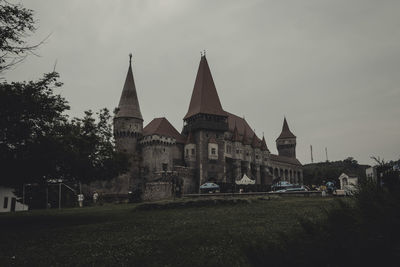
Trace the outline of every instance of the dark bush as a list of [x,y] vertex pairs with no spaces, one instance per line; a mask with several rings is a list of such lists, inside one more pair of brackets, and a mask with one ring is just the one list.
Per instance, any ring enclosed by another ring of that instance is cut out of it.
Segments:
[[335,207],[325,211],[326,216],[321,220],[315,220],[311,218],[303,218],[299,220],[301,230],[295,230],[289,233],[283,233],[276,243],[262,244],[254,244],[246,250],[249,261],[253,266],[334,266],[398,266],[400,257],[400,187],[390,188],[378,187],[375,181],[362,181],[358,190],[351,199],[339,199]]

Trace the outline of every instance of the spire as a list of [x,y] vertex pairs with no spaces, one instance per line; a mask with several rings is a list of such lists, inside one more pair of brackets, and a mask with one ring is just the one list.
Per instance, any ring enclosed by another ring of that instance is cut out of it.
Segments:
[[242,142],[244,145],[250,145],[249,141],[247,137],[247,131],[245,126],[244,130]]
[[235,122],[235,125],[232,137],[232,141],[235,142],[240,142],[240,138],[236,124]]
[[296,137],[290,130],[285,116],[284,119],[281,135],[280,133],[280,135],[277,139],[277,140],[280,139],[296,138]]
[[215,85],[212,76],[205,54],[202,54],[194,86],[188,111],[184,118],[185,119],[197,114],[201,113],[206,114],[223,116],[227,116],[226,112],[222,108]]
[[121,96],[116,115],[115,118],[122,117],[130,117],[139,119],[143,120],[141,113],[138,99],[135,85],[133,76],[132,67],[131,60],[132,62],[132,54],[129,54],[130,59],[129,62],[129,66],[127,74]]
[[260,146],[260,144],[258,139],[255,133],[254,132],[252,140],[252,144],[251,144],[253,148],[259,148]]
[[263,136],[261,143],[261,150],[265,151],[269,151],[269,150],[266,143],[264,135]]

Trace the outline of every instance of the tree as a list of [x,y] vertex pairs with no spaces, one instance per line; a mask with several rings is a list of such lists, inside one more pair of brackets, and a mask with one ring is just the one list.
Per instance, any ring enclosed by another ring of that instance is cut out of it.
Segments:
[[128,167],[128,161],[126,155],[115,151],[114,142],[112,132],[111,116],[108,109],[103,109],[97,113],[98,121],[93,117],[93,112],[89,110],[85,112],[84,118],[74,118],[64,129],[62,141],[65,149],[66,157],[61,168],[65,179],[72,181],[82,181],[87,183],[98,180],[106,180],[116,176],[126,171]]
[[34,45],[29,45],[26,40],[29,35],[35,31],[35,22],[33,18],[33,11],[25,8],[20,4],[15,5],[9,3],[5,0],[0,0],[0,70],[0,74],[15,65],[24,60],[29,53],[33,53],[36,48],[38,48],[43,41]]
[[349,165],[350,166],[356,166],[358,164],[357,160],[356,160],[352,157],[348,157],[342,161],[344,162],[344,163]]
[[1,183],[4,185],[19,185],[26,181],[37,182],[43,178],[55,175],[55,169],[53,156],[57,143],[54,137],[58,135],[57,131],[61,129],[63,125],[67,123],[67,117],[62,113],[69,109],[66,100],[59,95],[53,94],[53,89],[62,86],[57,80],[59,74],[55,73],[45,74],[43,78],[36,82],[14,82],[10,84],[5,82],[0,84],[0,159],[4,166],[2,171],[5,175]]
[[[87,111],[84,118],[75,118],[71,120],[65,113],[69,109],[68,102],[60,95],[53,92],[63,84],[58,81],[59,73],[51,72],[38,81],[0,83],[0,156],[1,168],[0,184],[17,189],[21,189],[23,184],[30,183],[45,185],[49,180],[60,179],[65,182],[78,182],[89,183],[95,180],[110,179],[126,171],[128,167],[128,159],[126,155],[115,152],[112,135],[111,118],[108,110],[104,109],[97,113],[98,118],[97,123],[91,111]],[[4,0],[0,0],[0,73],[21,61],[27,54],[32,52],[39,45],[29,46],[24,39],[35,30],[33,15],[33,11],[25,8],[21,4],[13,5]]]
[[358,164],[357,160],[351,157],[349,157],[341,161],[335,161],[315,163],[304,165],[303,175],[305,184],[309,184],[320,185],[328,181],[333,181],[337,184],[339,183],[338,178],[341,173],[354,174],[363,180],[365,177],[365,169],[370,166]]
[[399,169],[400,159],[397,161],[385,161],[384,159],[380,159],[380,157],[373,157],[375,156],[371,157],[377,164],[376,166],[378,183],[379,186],[383,185],[384,186],[389,190],[391,191],[396,190],[400,191],[400,171]]
[[115,152],[112,135],[111,116],[107,109],[103,109],[97,114],[99,118],[97,123],[91,111],[87,111],[84,118],[75,118],[70,120],[65,113],[69,108],[67,101],[60,94],[55,94],[54,90],[62,85],[58,80],[58,74],[54,72],[46,75],[37,82],[14,82],[10,84],[5,82],[0,84],[0,160],[3,166],[2,170],[3,174],[0,184],[16,188],[21,188],[22,184],[27,183],[45,184],[49,179],[60,179],[64,181],[88,183],[95,180],[110,179],[126,171],[128,166],[128,161],[125,155]]

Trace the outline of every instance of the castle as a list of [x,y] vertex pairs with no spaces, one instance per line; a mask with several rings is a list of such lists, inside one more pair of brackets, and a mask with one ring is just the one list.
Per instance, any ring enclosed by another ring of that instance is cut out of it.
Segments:
[[302,166],[296,157],[296,137],[290,130],[285,117],[283,123],[282,132],[276,140],[278,155],[272,154],[267,146],[264,136],[260,139],[248,124],[245,119],[224,110],[221,104],[206,57],[202,54],[188,110],[183,119],[184,126],[181,132],[177,131],[166,118],[156,118],[144,127],[134,80],[130,55],[129,67],[118,107],[115,111],[114,124],[114,134],[117,151],[125,152],[130,156],[131,166],[129,172],[117,178],[114,188],[115,193],[125,193],[133,188],[154,182],[159,180],[163,173],[174,173],[178,176],[182,176],[184,193],[199,193],[199,186],[210,181],[217,183],[233,183],[245,174],[260,185],[268,185],[278,180],[301,184],[303,180]]

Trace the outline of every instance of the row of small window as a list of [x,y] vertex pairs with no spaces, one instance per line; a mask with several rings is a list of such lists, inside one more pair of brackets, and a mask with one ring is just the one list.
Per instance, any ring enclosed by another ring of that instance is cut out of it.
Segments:
[[[216,136],[216,139],[220,138],[220,135],[218,134],[214,135]],[[206,133],[206,138],[210,137],[209,133]]]
[[[231,153],[231,146],[227,145],[229,146],[226,146],[226,151],[227,153]],[[238,149],[236,150],[236,154],[238,154],[242,153],[242,151]],[[249,151],[246,151],[246,156],[249,156],[250,155]],[[258,157],[260,156],[256,155],[256,159],[260,158]]]
[[[211,148],[210,153],[212,154],[210,155],[215,155],[217,154],[216,149],[217,148]],[[191,149],[191,155],[194,156],[195,154],[195,149]],[[188,157],[189,153],[189,149],[186,149],[186,154]]]

